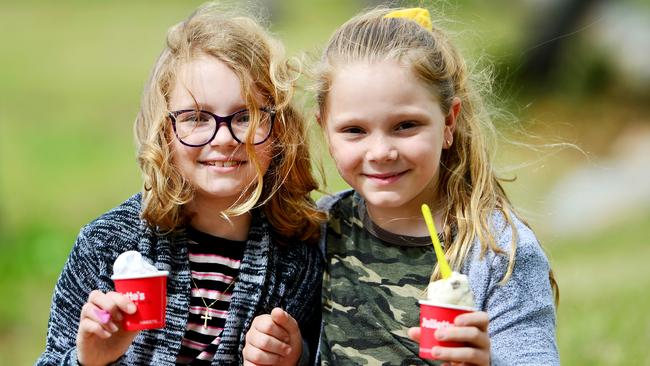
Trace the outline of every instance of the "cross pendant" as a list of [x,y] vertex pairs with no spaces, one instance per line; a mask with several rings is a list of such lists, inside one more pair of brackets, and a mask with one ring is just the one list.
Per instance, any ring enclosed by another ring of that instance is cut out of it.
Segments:
[[212,319],[212,318],[208,313],[209,309],[206,308],[204,315],[199,318],[204,319],[204,322],[203,329],[206,329],[207,327],[207,321]]

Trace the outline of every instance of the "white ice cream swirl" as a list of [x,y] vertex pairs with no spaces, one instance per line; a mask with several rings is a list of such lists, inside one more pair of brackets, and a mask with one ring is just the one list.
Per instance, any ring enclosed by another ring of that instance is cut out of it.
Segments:
[[427,300],[443,305],[455,305],[471,307],[475,307],[474,298],[469,285],[468,277],[457,272],[453,272],[449,278],[445,279],[441,279],[430,283],[427,289]]

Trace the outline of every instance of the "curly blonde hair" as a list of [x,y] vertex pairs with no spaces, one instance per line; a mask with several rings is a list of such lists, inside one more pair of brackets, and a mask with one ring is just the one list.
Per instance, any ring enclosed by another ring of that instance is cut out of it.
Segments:
[[[386,13],[396,10],[381,7],[365,12],[349,20],[337,29],[330,39],[316,68],[316,97],[322,120],[326,121],[328,95],[337,67],[356,62],[378,62],[386,60],[394,60],[411,69],[416,77],[436,96],[445,115],[449,113],[454,98],[458,97],[462,102],[453,137],[454,144],[443,152],[440,163],[439,189],[447,195],[445,210],[448,214],[447,225],[442,229],[446,239],[451,239],[451,227],[455,225],[457,232],[451,243],[445,250],[451,266],[456,269],[462,266],[473,243],[478,239],[481,244],[481,256],[489,249],[499,254],[509,256],[509,266],[502,282],[509,280],[514,268],[514,259],[517,243],[517,232],[512,218],[517,214],[491,165],[492,155],[489,147],[496,136],[495,129],[482,97],[475,89],[474,81],[462,56],[443,31],[435,26],[430,30],[407,18],[385,18]],[[490,218],[495,211],[501,212],[514,231],[509,254],[499,248],[490,229]],[[559,295],[552,271],[549,276],[557,300]],[[432,280],[441,278],[437,265],[432,275]]]
[[321,223],[326,215],[316,209],[309,195],[318,186],[312,174],[304,117],[291,103],[298,71],[285,59],[283,45],[249,16],[239,16],[234,9],[226,9],[212,2],[200,7],[184,21],[170,28],[167,35],[167,44],[155,64],[144,90],[140,110],[135,122],[135,131],[138,148],[137,156],[144,180],[142,217],[150,224],[164,231],[175,231],[187,222],[188,213],[182,208],[193,199],[194,189],[173,164],[171,144],[173,135],[169,118],[168,101],[181,66],[203,55],[213,56],[223,62],[238,76],[247,107],[250,111],[258,111],[260,96],[265,105],[273,106],[275,117],[272,134],[272,162],[264,175],[261,170],[252,144],[243,145],[257,171],[257,178],[234,205],[222,213],[226,217],[243,214],[260,206],[275,232],[284,238],[314,242],[318,237]]

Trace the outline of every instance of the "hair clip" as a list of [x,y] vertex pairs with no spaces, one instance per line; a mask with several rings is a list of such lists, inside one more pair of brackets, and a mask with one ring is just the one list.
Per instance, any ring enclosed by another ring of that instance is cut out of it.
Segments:
[[383,18],[404,18],[409,19],[414,21],[427,30],[432,31],[432,24],[429,12],[427,9],[419,8],[409,8],[407,9],[396,10],[386,14]]

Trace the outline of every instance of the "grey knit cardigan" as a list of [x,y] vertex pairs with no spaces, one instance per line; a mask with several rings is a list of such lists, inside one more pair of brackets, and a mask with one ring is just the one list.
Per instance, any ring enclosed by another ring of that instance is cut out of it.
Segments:
[[[517,232],[517,245],[514,270],[509,280],[504,284],[499,284],[507,270],[508,258],[489,251],[481,258],[478,239],[471,249],[461,271],[468,276],[478,310],[487,311],[489,317],[489,334],[491,341],[491,365],[538,365],[551,366],[560,365],[555,333],[555,307],[549,279],[549,263],[541,247],[532,230],[515,216],[514,221]],[[491,219],[492,232],[499,247],[509,253],[513,232],[501,214],[495,213]],[[344,197],[354,194],[361,199],[357,192],[346,190],[331,196],[325,196],[319,200],[318,207],[324,210],[329,210]],[[321,231],[321,255],[326,256],[327,250],[326,234],[327,224],[323,224]],[[314,364],[320,364],[319,359]]]
[[[46,349],[37,361],[36,365],[77,365],[75,342],[81,308],[92,290],[111,291],[115,289],[111,280],[113,262],[120,253],[129,250],[137,250],[152,261],[159,270],[169,271],[167,290],[166,326],[161,329],[141,331],[124,356],[115,363],[122,365],[174,365],[186,327],[189,306],[190,280],[187,240],[183,232],[172,234],[159,234],[141,219],[141,194],[136,194],[119,206],[82,228],[54,290],[48,327]],[[273,244],[268,224],[260,211],[254,211],[254,216],[221,341],[213,365],[242,365],[241,355],[246,333],[256,315],[268,313],[276,306],[282,307],[298,321],[304,339],[313,359],[317,342],[320,314],[320,289],[323,264],[316,246],[294,243],[282,247]]]

